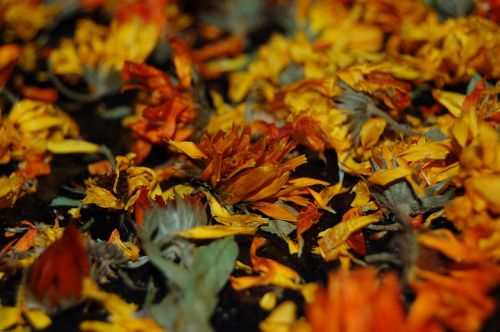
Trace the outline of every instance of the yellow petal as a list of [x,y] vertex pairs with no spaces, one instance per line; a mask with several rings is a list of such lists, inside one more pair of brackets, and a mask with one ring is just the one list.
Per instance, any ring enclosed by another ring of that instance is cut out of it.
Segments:
[[301,289],[301,293],[303,296],[306,303],[310,303],[314,301],[315,295],[319,285],[315,283],[308,283],[304,285],[303,285]]
[[169,140],[169,144],[175,147],[180,150],[191,158],[196,159],[208,158],[205,153],[204,153],[199,149],[195,143],[187,141],[175,141]]
[[103,208],[108,208],[118,210],[124,209],[124,204],[109,191],[103,188],[96,186],[92,185],[88,187],[86,193],[86,197],[82,200],[82,204],[85,205],[94,204]]
[[84,321],[80,323],[79,330],[82,332],[126,332],[126,329],[115,324],[101,321]]
[[9,327],[10,328],[19,323],[22,323],[21,311],[19,308],[15,307],[6,307],[0,306],[0,331],[7,331]]
[[368,186],[366,182],[362,182],[360,181],[354,186],[352,190],[355,194],[355,198],[354,199],[351,203],[351,207],[362,207],[366,206],[369,202],[371,198],[371,194],[368,188]]
[[243,201],[248,202],[256,201],[270,197],[281,189],[287,181],[290,175],[289,171],[285,173],[266,184],[258,190],[250,195],[243,198]]
[[315,185],[320,185],[327,186],[331,183],[317,179],[305,177],[299,177],[301,178],[297,178],[289,180],[288,183],[296,187],[307,187]]
[[230,216],[230,214],[227,209],[225,209],[217,199],[217,198],[208,192],[204,192],[207,198],[209,206],[210,206],[211,213],[215,218],[220,217],[226,217]]
[[450,142],[448,141],[446,142],[431,142],[429,143],[416,145],[409,148],[398,155],[400,157],[409,162],[417,161],[425,159],[440,160],[444,160],[450,151],[451,149]]
[[124,256],[130,260],[134,261],[138,260],[140,256],[139,253],[140,250],[137,246],[130,242],[123,242],[120,238],[120,234],[118,230],[119,229],[114,229],[111,234],[109,240],[108,238],[108,243],[110,243],[114,244],[121,250],[124,255]]
[[452,115],[456,117],[460,117],[462,112],[461,109],[465,99],[465,95],[453,92],[449,92],[440,90],[433,90],[432,93],[433,97],[439,101]]
[[251,205],[250,207],[259,211],[270,217],[275,219],[295,222],[297,220],[297,216],[294,213],[284,206],[280,205],[263,202],[259,202]]
[[364,150],[368,149],[375,145],[384,131],[385,130],[386,122],[383,118],[370,118],[363,126],[360,133],[361,145]]
[[412,174],[411,168],[405,167],[397,167],[390,169],[384,169],[374,172],[368,179],[368,181],[375,184],[384,186],[396,180],[403,178]]
[[87,153],[91,154],[94,153],[98,153],[101,151],[101,147],[99,145],[89,142],[81,140],[71,139],[66,139],[61,141],[48,141],[47,145],[47,149],[51,152],[55,154],[80,153]]
[[368,225],[376,222],[380,220],[381,214],[377,212],[372,214],[363,216],[357,217],[343,221],[337,224],[331,228],[324,231],[319,234],[321,238],[318,242],[322,251],[326,253],[337,248],[347,241],[352,234],[357,231],[360,230]]
[[470,185],[485,201],[489,203],[491,209],[498,213],[500,212],[500,176],[496,175],[484,175],[480,177],[472,178],[466,180],[466,187]]
[[269,311],[273,309],[276,305],[277,301],[277,294],[274,290],[269,292],[265,293],[262,297],[259,302],[259,306],[263,309],[267,311]]
[[100,302],[111,315],[113,317],[118,318],[129,317],[133,316],[137,309],[136,305],[132,303],[128,303],[122,299],[117,295],[113,293],[108,293],[101,290],[99,288],[95,282],[89,278],[85,278],[82,293],[82,297],[85,298],[95,300]]
[[45,116],[41,117],[37,117],[31,121],[25,121],[21,123],[20,128],[21,132],[31,132],[43,130],[48,129],[52,127],[58,126],[63,124],[64,120],[63,118],[52,116]]
[[255,234],[257,228],[248,228],[235,226],[217,225],[212,225],[208,226],[201,226],[192,228],[186,231],[180,232],[176,234],[181,237],[193,239],[214,239],[240,234],[251,235]]
[[233,214],[231,215],[214,217],[218,222],[227,226],[236,226],[250,228],[256,228],[263,224],[268,223],[269,219],[255,214]]
[[291,301],[287,301],[282,303],[272,311],[270,315],[263,321],[259,323],[259,327],[260,331],[265,332],[290,332],[293,324],[296,320],[296,311],[297,309],[295,303]]
[[220,187],[221,197],[222,201],[226,204],[232,205],[237,203],[244,199],[246,196],[262,187],[271,180],[278,176],[279,172],[279,168],[271,165],[272,166],[261,166],[247,170],[238,175],[227,184]]
[[165,201],[167,200],[174,199],[176,194],[181,196],[182,197],[190,195],[194,190],[195,188],[189,185],[183,184],[180,184],[173,186],[164,191],[161,195],[162,197]]
[[36,330],[41,330],[47,328],[52,322],[50,316],[39,310],[24,310],[23,313],[29,322],[34,328]]

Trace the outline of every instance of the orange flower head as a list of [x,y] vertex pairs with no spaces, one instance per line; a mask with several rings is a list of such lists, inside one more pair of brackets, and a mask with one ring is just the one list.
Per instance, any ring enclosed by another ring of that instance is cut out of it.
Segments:
[[340,271],[329,276],[328,289],[318,288],[313,302],[306,307],[306,316],[311,325],[311,332],[325,332],[384,331],[404,331],[404,312],[403,305],[400,299],[400,292],[397,277],[393,274],[387,274],[378,279],[375,269],[366,268],[353,271]]
[[278,192],[287,181],[292,170],[306,161],[304,156],[300,156],[286,160],[291,150],[297,145],[287,137],[276,140],[270,140],[266,137],[262,137],[252,143],[251,130],[247,125],[241,132],[239,126],[234,126],[229,134],[220,131],[211,137],[203,136],[198,146],[199,150],[207,157],[203,159],[205,167],[201,174],[201,180],[210,181],[212,186],[218,190],[225,204],[234,204],[241,201],[246,202],[255,201],[269,197]]

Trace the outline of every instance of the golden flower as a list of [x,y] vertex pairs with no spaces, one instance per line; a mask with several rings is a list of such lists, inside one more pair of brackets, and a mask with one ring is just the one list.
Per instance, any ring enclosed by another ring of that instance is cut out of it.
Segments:
[[499,28],[497,24],[481,17],[469,16],[457,19],[449,19],[444,22],[440,23],[436,15],[429,15],[426,20],[420,23],[409,22],[402,25],[401,34],[401,41],[405,43],[413,42],[416,48],[411,52],[416,52],[415,59],[419,61],[419,66],[423,72],[431,74],[434,81],[438,86],[466,81],[476,72],[497,78],[500,72],[500,63],[497,55],[497,50],[500,39]]
[[[124,65],[125,61],[131,61],[143,63],[155,47],[159,39],[165,24],[164,18],[161,14],[161,8],[165,6],[165,1],[155,1],[151,0],[146,2],[123,2],[109,26],[104,26],[87,19],[78,20],[74,38],[62,40],[61,46],[51,52],[49,60],[51,79],[61,92],[73,99],[81,101],[93,101],[112,92],[118,92],[121,84],[119,74]],[[75,76],[84,78],[89,87],[90,93],[86,94],[73,91],[67,87],[56,75]]]
[[112,71],[117,72],[121,70],[126,60],[138,62],[143,62],[155,46],[160,32],[157,26],[144,22],[137,17],[122,23],[113,20],[109,28],[89,20],[80,20],[77,25],[74,38],[64,40],[59,48],[50,53],[50,63],[55,74],[62,75],[72,74],[81,75],[85,74],[85,68],[92,69],[96,71],[107,72]]
[[422,22],[428,14],[433,13],[424,3],[410,0],[370,0],[366,2],[366,6],[364,19],[367,21],[380,27],[385,31],[391,32],[390,38],[398,38],[401,26],[407,22],[418,23]]
[[143,188],[148,189],[150,196],[154,198],[157,195],[161,195],[161,190],[158,183],[156,173],[151,169],[146,167],[134,166],[133,160],[135,156],[133,153],[126,156],[117,156],[115,169],[112,174],[107,174],[91,179],[86,191],[86,195],[82,202],[85,205],[94,204],[101,207],[116,210],[128,210],[133,209],[135,202],[138,200]]
[[79,131],[75,121],[70,118],[67,114],[59,110],[51,104],[43,102],[25,99],[18,102],[14,105],[7,117],[0,125],[0,135],[5,135],[8,139],[9,144],[2,146],[5,142],[0,143],[0,159],[7,163],[11,158],[19,161],[26,160],[35,155],[42,155],[48,152],[59,153],[95,153],[100,151],[100,147],[94,144],[80,140],[76,140],[79,134]]
[[44,2],[28,0],[0,0],[0,6],[2,13],[1,29],[5,39],[10,40],[20,38],[26,41],[33,39],[39,31],[47,26],[58,11],[57,6],[44,4]]
[[[338,152],[348,151],[351,146],[349,135],[349,127],[344,125],[347,121],[347,115],[336,109],[333,100],[331,99],[330,92],[314,86],[312,88],[307,85],[286,93],[284,99],[284,104],[287,109],[288,113],[287,121],[291,123],[300,118],[306,116],[314,119],[319,122],[321,129],[325,134],[328,145],[334,148]],[[325,84],[329,83],[333,85],[331,81]]]
[[25,180],[23,177],[16,172],[13,172],[9,177],[5,176],[0,176],[0,208],[12,207],[20,196],[21,196],[23,191],[23,187]]
[[450,140],[438,141],[433,141],[421,136],[412,136],[405,140],[393,142],[387,141],[382,145],[374,148],[372,152],[372,157],[376,168],[369,178],[369,182],[383,186],[400,179],[405,178],[415,191],[419,195],[423,194],[424,189],[444,181],[450,178],[458,172],[458,164],[454,163],[447,163],[446,158],[453,151]]
[[96,153],[100,151],[100,146],[82,140],[74,139],[79,135],[76,123],[65,113],[57,109],[53,105],[48,103],[25,99],[15,103],[5,119],[0,118],[0,164],[7,164],[13,160],[18,162],[18,170],[8,177],[2,176],[0,180],[3,184],[0,194],[0,207],[13,206],[17,199],[26,192],[35,191],[35,185],[25,185],[27,179],[33,179],[40,175],[50,174],[50,153]]

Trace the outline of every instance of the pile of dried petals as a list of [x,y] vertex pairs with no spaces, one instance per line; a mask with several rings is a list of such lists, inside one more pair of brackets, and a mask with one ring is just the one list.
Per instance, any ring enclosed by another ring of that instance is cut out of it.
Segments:
[[500,59],[500,6],[493,0],[432,1],[392,0],[231,0],[209,1],[151,0],[84,0],[76,1],[0,0],[0,295],[0,331],[56,330],[111,331],[210,331],[243,330],[312,332],[351,331],[497,331],[498,327],[500,272]]

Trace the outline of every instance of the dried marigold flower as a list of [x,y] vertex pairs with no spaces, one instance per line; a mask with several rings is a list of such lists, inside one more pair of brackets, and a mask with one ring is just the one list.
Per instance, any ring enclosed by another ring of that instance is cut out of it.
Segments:
[[396,274],[387,274],[378,279],[375,269],[365,268],[349,272],[343,270],[329,275],[328,289],[318,288],[313,302],[306,307],[306,316],[311,326],[312,332],[341,332],[370,331],[374,332],[391,331],[404,331],[404,309],[400,297],[400,291]]

